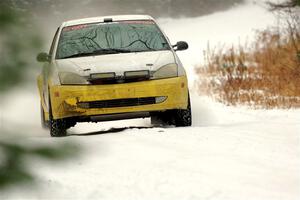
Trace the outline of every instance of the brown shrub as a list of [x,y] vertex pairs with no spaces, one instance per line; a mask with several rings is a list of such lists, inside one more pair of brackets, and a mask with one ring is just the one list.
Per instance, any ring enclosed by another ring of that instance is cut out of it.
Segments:
[[300,40],[298,32],[291,34],[280,34],[271,30],[267,30],[262,32],[257,33],[256,41],[249,48],[247,45],[236,48],[213,50],[208,49],[205,53],[205,65],[196,67],[196,72],[199,77],[197,84],[199,92],[212,96],[219,101],[229,105],[245,104],[255,107],[273,108],[276,107],[283,108],[300,107],[300,57],[299,53],[300,45]]

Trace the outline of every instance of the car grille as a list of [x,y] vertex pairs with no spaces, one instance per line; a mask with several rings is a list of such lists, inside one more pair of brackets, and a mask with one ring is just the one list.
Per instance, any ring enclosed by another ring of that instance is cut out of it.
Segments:
[[130,98],[124,99],[106,100],[97,101],[87,102],[79,102],[78,105],[79,107],[86,108],[112,108],[119,107],[138,106],[144,105],[155,104],[156,102],[156,97],[146,97],[144,98]]

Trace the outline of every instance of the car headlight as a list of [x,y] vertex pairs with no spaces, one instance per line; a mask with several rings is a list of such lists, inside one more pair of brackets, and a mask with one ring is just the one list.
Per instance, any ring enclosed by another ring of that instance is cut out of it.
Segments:
[[79,75],[75,73],[69,72],[60,72],[59,75],[60,81],[62,85],[68,85],[85,84],[89,84],[89,83],[86,78]]
[[173,63],[174,64],[168,64],[160,68],[155,72],[154,71],[153,76],[152,78],[155,79],[169,78],[173,77],[177,77],[178,75],[178,68],[177,64]]

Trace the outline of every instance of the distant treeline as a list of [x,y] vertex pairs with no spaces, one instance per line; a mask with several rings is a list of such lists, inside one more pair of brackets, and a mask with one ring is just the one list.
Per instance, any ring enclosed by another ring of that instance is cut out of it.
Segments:
[[149,14],[155,17],[170,17],[174,18],[183,17],[194,17],[209,14],[213,12],[227,9],[236,4],[245,1],[243,0],[1,0],[0,4],[7,4],[15,7],[23,11],[28,11],[33,12],[34,15],[39,16],[39,14],[48,14],[56,17],[62,15],[65,17],[71,17],[91,15],[97,16],[115,14]]
[[[56,28],[64,21],[82,18],[99,16],[125,14],[147,14],[157,18],[163,17],[166,18],[171,18],[194,17],[206,15],[215,12],[228,9],[233,6],[244,1],[245,0],[0,0],[0,8],[7,10],[5,7],[11,7],[15,12],[13,13],[19,13],[23,16],[27,16],[26,18],[22,18],[22,23],[31,30],[34,27],[40,27],[35,31],[40,33],[45,41],[51,41]],[[47,43],[47,46],[51,45]]]

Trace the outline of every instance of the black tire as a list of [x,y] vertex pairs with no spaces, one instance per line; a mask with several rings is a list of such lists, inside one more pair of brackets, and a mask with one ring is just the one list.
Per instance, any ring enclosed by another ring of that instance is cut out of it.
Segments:
[[156,126],[158,126],[162,124],[162,122],[158,115],[159,114],[153,114],[153,116],[152,114],[150,118],[151,120],[151,125]]
[[50,135],[53,137],[62,137],[67,135],[67,133],[66,128],[67,130],[66,121],[64,119],[60,119],[54,120],[51,115],[50,122]]
[[164,114],[162,113],[156,113],[152,115],[151,116],[151,125],[156,126],[154,127],[159,126],[163,126],[168,125],[166,121],[164,120],[162,116]]
[[192,124],[192,116],[191,109],[190,98],[188,98],[188,105],[187,109],[183,109],[175,110],[175,126],[178,127],[184,127],[191,126]]
[[168,111],[160,112],[156,112],[151,114],[151,124],[154,126],[163,126],[174,125],[174,110],[166,110]]
[[46,121],[45,118],[44,110],[43,109],[42,104],[40,104],[40,111],[41,123],[41,127],[44,129],[48,129],[49,127],[49,121]]
[[67,131],[66,133],[67,127],[67,123],[65,119],[53,119],[52,113],[51,102],[49,98],[49,125],[50,133],[51,137],[63,137],[67,135]]

